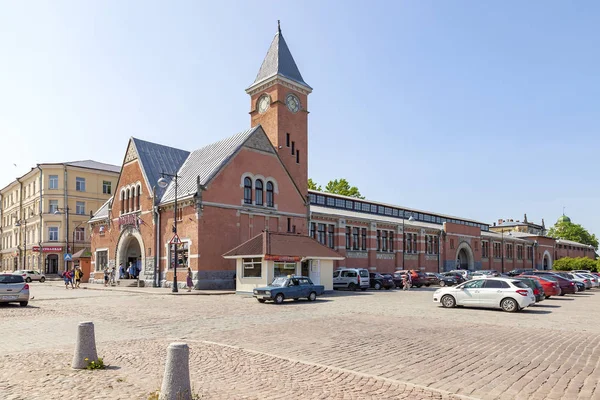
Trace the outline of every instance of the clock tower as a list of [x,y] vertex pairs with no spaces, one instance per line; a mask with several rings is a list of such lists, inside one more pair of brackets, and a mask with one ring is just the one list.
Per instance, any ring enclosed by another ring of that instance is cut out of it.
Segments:
[[306,200],[308,193],[307,183],[308,177],[308,95],[312,92],[312,88],[304,81],[282,34],[278,20],[278,30],[271,44],[254,82],[246,91],[251,97],[251,126],[261,125],[279,154],[283,163]]

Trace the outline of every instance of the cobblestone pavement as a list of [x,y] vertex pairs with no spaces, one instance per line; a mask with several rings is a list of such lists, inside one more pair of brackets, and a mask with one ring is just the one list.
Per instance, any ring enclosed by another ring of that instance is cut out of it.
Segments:
[[[160,388],[167,344],[174,341],[189,342],[192,385],[201,398],[246,399],[365,398],[449,399],[453,398],[512,399],[600,399],[600,326],[597,322],[600,291],[596,289],[582,294],[549,299],[520,313],[512,314],[491,310],[439,308],[431,302],[431,290],[337,293],[313,303],[301,301],[280,305],[260,304],[249,296],[161,296],[113,291],[74,290],[34,283],[30,307],[0,306],[0,399],[43,399],[66,398],[117,399],[147,399],[152,392]],[[94,320],[99,355],[112,367],[102,371],[75,371],[68,368],[73,353],[77,322]]]

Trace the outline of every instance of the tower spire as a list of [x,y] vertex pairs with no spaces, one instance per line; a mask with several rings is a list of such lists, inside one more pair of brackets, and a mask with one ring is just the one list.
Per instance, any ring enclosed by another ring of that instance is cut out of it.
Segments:
[[277,21],[278,27],[278,34],[281,34],[280,20]]

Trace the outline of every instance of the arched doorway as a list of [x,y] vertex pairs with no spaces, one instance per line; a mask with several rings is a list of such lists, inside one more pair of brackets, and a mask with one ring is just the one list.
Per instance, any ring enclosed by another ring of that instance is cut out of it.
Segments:
[[141,234],[135,229],[130,228],[123,232],[119,240],[117,250],[115,278],[119,280],[120,276],[119,265],[122,264],[126,271],[129,272],[129,267],[132,266],[137,267],[134,270],[134,276],[140,276],[144,263],[144,255],[143,251],[144,247]]
[[549,252],[547,251],[546,250],[543,256],[543,270],[548,270],[552,269],[552,260]]
[[474,259],[473,252],[470,246],[467,242],[461,242],[458,246],[455,259],[456,261],[455,269],[474,270]]
[[58,255],[54,254],[50,254],[46,256],[45,265],[45,273],[48,274],[57,274],[58,272],[58,261],[59,263]]

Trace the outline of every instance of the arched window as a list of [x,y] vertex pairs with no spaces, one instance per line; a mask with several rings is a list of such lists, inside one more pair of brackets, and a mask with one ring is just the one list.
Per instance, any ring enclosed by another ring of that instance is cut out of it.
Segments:
[[129,211],[132,212],[136,209],[134,209],[135,199],[135,189],[133,186],[130,190],[131,196],[130,194],[129,201]]
[[259,179],[255,181],[255,203],[258,207],[263,205],[263,184],[262,180]]
[[273,183],[270,181],[268,181],[266,187],[267,194],[266,199],[266,203],[267,207],[274,207],[274,187]]
[[252,180],[248,177],[247,176],[244,180],[244,203],[247,204],[252,204]]
[[136,201],[136,210],[140,210],[140,204],[141,186],[139,185],[137,186]]
[[128,213],[130,210],[130,190],[128,189],[126,190],[126,194],[125,203],[126,201],[125,213]]
[[124,214],[125,212],[125,193],[123,189],[120,193],[120,198],[121,206],[120,204],[121,210],[121,214]]

